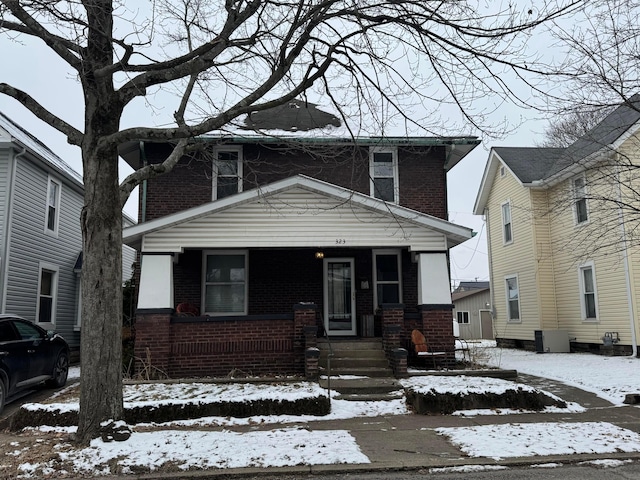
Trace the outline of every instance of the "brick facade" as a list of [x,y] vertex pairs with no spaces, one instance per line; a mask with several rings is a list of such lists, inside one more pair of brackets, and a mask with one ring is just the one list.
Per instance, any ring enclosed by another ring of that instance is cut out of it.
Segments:
[[[243,189],[247,190],[298,174],[302,174],[366,194],[370,194],[369,162],[368,149],[341,146],[308,147],[303,150],[297,150],[290,146],[269,145],[271,146],[243,145]],[[146,199],[141,198],[145,190],[140,188],[140,205],[147,205],[144,214],[147,221],[212,201],[212,158],[197,153],[195,157],[184,157],[168,175],[159,176],[147,181]],[[444,147],[398,147],[400,205],[447,220],[445,154]],[[164,160],[171,151],[164,144],[146,143],[145,148],[146,161],[150,163],[158,163]]]

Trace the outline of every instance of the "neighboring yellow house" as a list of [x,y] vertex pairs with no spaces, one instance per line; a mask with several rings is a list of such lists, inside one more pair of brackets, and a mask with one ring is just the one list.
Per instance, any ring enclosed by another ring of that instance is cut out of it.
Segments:
[[495,147],[491,149],[474,209],[475,214],[485,216],[488,239],[494,332],[499,345],[533,348],[538,351],[584,351],[637,355],[637,340],[640,335],[640,124],[640,96],[636,95],[615,110],[586,135],[567,148],[547,148]]

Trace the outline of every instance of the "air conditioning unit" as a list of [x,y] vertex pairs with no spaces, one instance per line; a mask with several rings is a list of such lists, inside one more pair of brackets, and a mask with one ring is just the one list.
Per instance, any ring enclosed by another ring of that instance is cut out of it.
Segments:
[[534,330],[535,345],[536,353],[570,353],[570,345],[568,332],[559,330]]

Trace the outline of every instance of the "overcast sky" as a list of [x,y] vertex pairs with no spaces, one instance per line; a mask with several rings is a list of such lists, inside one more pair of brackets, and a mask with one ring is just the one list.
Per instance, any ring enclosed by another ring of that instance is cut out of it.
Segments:
[[[534,146],[544,129],[545,121],[537,119],[538,114],[503,104],[494,114],[496,121],[520,125],[512,135],[498,140],[486,141],[459,163],[449,174],[448,185],[450,221],[472,228],[478,232],[477,236],[452,250],[451,261],[451,275],[455,285],[464,280],[489,280],[486,234],[482,217],[472,215],[473,206],[488,156],[489,148],[497,145],[508,146]],[[19,43],[0,35],[0,46],[4,67],[0,73],[0,82],[5,82],[27,91],[47,108],[82,131],[83,100],[81,92],[68,69],[41,43],[22,36]],[[67,144],[65,137],[32,115],[18,103],[4,95],[0,95],[0,111],[37,137],[77,171],[82,172],[79,148]],[[120,127],[128,127],[136,125],[155,126],[162,124],[171,113],[170,109],[158,109],[140,101],[131,108]],[[134,192],[124,211],[133,218],[137,218],[137,196]],[[121,161],[121,179],[132,171]],[[485,99],[492,109],[496,99]],[[466,131],[460,135],[468,135]]]

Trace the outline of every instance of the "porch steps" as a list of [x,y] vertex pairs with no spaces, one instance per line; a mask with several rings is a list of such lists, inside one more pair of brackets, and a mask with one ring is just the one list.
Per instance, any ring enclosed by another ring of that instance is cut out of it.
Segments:
[[[330,342],[333,353],[331,360],[331,389],[339,393],[338,399],[358,401],[390,400],[402,397],[402,388],[394,378],[392,370],[389,366],[382,347],[382,342],[380,338],[340,339],[332,338]],[[319,362],[321,376],[320,385],[326,389],[329,382],[327,378],[328,357],[330,349],[328,341],[320,338],[317,345],[320,350]]]

